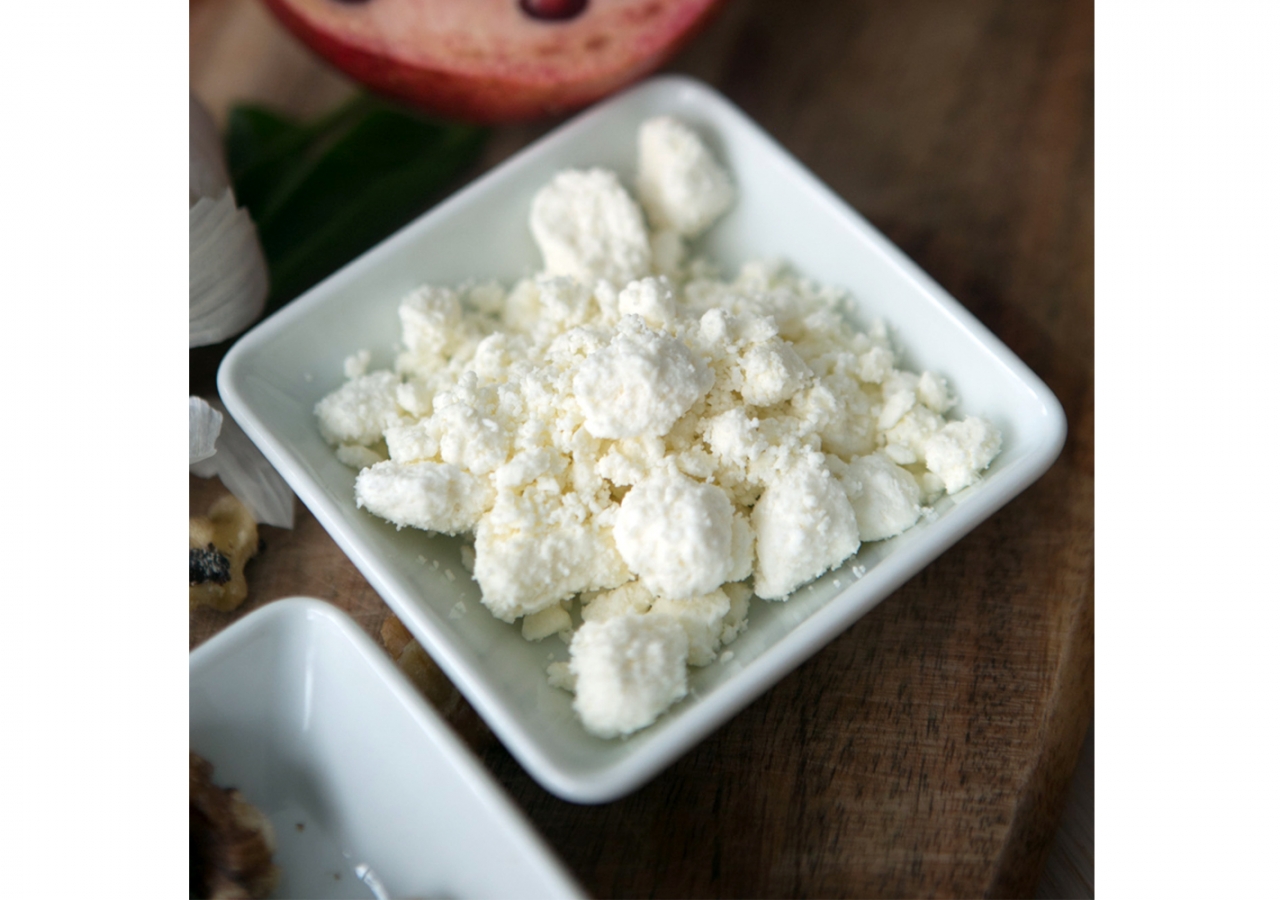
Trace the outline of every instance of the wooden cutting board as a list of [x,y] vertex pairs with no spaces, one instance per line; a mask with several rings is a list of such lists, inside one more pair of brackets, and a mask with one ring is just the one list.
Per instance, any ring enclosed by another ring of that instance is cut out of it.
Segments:
[[[1093,257],[1092,6],[1089,2],[1027,3],[1016,0],[905,0],[898,2],[738,0],[668,68],[704,79],[727,95],[949,290],[1046,381],[1065,406],[1070,429],[1063,454],[1046,476],[645,788],[616,803],[586,808],[559,801],[538,787],[464,706],[451,719],[589,892],[597,896],[1027,896],[1034,891],[1093,709]],[[255,99],[304,116],[327,109],[354,88],[299,47],[253,0],[192,0],[190,83],[221,121],[232,102]],[[267,548],[249,567],[251,600],[237,613],[192,613],[189,639],[193,647],[249,611],[280,597],[306,593],[341,605],[376,638],[389,611],[310,514],[300,506],[295,530],[262,528]],[[479,172],[506,157],[555,123],[496,129]],[[209,395],[223,346],[191,353],[191,392]],[[192,513],[203,511],[223,488],[215,481],[191,478]]]

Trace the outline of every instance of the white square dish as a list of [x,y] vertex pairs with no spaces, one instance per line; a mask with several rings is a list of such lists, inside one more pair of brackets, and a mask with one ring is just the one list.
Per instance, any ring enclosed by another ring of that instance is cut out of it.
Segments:
[[[1043,473],[1058,455],[1065,437],[1065,416],[1049,389],[964,308],[725,99],[692,79],[665,76],[645,83],[572,120],[443,203],[255,328],[230,351],[219,372],[219,392],[231,413],[531,775],[553,793],[576,802],[604,802],[634,790],[798,665]],[[374,352],[374,366],[389,366],[399,333],[396,307],[403,294],[425,282],[452,284],[475,278],[517,279],[538,269],[539,255],[525,223],[533,193],[564,167],[606,166],[628,179],[635,173],[635,135],[642,120],[657,114],[675,115],[697,128],[731,172],[738,186],[739,201],[693,249],[730,271],[752,258],[782,258],[807,277],[850,290],[861,322],[880,317],[888,323],[904,367],[938,371],[958,390],[964,412],[985,416],[1004,432],[1004,448],[982,481],[936,506],[936,516],[892,540],[866,545],[855,557],[781,603],[752,602],[749,629],[733,644],[733,659],[690,672],[690,695],[651,726],[625,740],[605,741],[588,734],[572,715],[571,696],[549,685],[544,675],[549,653],[565,658],[561,642],[527,643],[516,629],[489,616],[459,561],[459,540],[395,528],[354,506],[354,472],[340,463],[321,437],[313,413],[315,403],[343,382],[342,360],[361,349]]]
[[271,819],[282,877],[272,897],[345,898],[392,897],[581,897],[582,893],[483,768],[375,644],[340,609],[314,599],[294,598],[269,604],[215,636],[190,654],[190,747],[214,765],[214,782],[237,789]]

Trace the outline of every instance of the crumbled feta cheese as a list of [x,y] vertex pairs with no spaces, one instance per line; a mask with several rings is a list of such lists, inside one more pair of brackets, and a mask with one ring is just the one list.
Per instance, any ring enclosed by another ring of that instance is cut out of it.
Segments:
[[667,279],[649,277],[629,284],[617,295],[618,311],[621,315],[639,315],[651,329],[662,329],[675,321],[677,310],[673,291]]
[[549,663],[546,672],[550,686],[573,693],[576,687],[576,677],[570,669],[568,662],[562,661]]
[[[942,375],[901,370],[883,321],[858,330],[848,321],[848,295],[798,277],[779,262],[750,262],[725,280],[704,259],[685,259],[686,239],[697,235],[733,201],[733,186],[694,131],[671,119],[647,122],[640,138],[639,190],[651,227],[615,174],[599,170],[561,172],[534,198],[529,221],[545,267],[506,290],[492,282],[415,288],[398,304],[402,348],[391,371],[369,371],[372,354],[363,349],[343,362],[348,381],[315,406],[321,432],[343,462],[356,469],[356,504],[397,525],[474,537],[463,558],[489,612],[536,641],[558,633],[570,646],[570,661],[548,667],[551,684],[576,692],[575,709],[590,732],[613,737],[645,726],[686,692],[686,666],[706,665],[746,628],[751,596],[780,601],[856,553],[861,542],[886,539],[935,514],[925,504],[972,484],[1000,450],[1000,433],[982,418],[947,419],[958,400]],[[570,608],[576,596],[583,624],[575,633]]]
[[421,420],[416,422],[394,425],[385,429],[384,435],[390,458],[398,463],[409,463],[434,459],[439,451],[438,430],[428,421]]
[[628,734],[653,723],[659,714],[687,694],[688,638],[680,623],[670,616],[627,614],[602,621],[586,622],[576,632],[570,646],[569,670],[575,682],[574,708],[587,730],[599,737],[610,738]]
[[341,444],[336,449],[336,455],[339,461],[348,466],[358,470],[363,469],[383,460],[385,457],[374,449],[360,445]]
[[727,645],[736,639],[740,634],[744,632],[748,624],[749,604],[750,599],[753,595],[752,589],[741,581],[724,585],[722,589],[730,601],[730,609],[722,621],[720,639],[722,645]]
[[476,525],[476,559],[474,577],[482,589],[482,601],[495,616],[509,623],[584,591],[615,587],[634,577],[616,551],[610,527],[597,519],[576,493],[561,493],[554,479],[545,484],[541,481],[520,493],[499,490],[497,500]]
[[885,346],[872,346],[858,358],[857,376],[864,382],[879,384],[894,370],[894,360],[892,352]]
[[531,207],[530,226],[548,273],[572,277],[589,284],[601,277],[620,287],[650,272],[649,239],[640,210],[613,172],[600,169],[563,171],[536,194]]
[[746,514],[735,510],[732,525],[731,561],[725,582],[743,581],[751,576],[755,561],[755,533]]
[[492,490],[486,483],[450,464],[430,462],[403,464],[393,461],[384,461],[363,469],[356,478],[356,504],[400,527],[408,526],[448,534],[456,534],[473,529],[491,502]]
[[743,353],[741,363],[743,384],[741,391],[744,402],[756,406],[769,406],[791,398],[811,373],[803,361],[791,346],[775,337],[763,343],[753,345]]
[[995,457],[1001,446],[1001,434],[988,421],[969,415],[963,421],[947,423],[924,442],[924,455],[927,468],[942,479],[948,493],[954,493],[972,484]]
[[696,482],[681,474],[660,472],[632,487],[621,502],[614,529],[614,538],[619,552],[632,572],[636,572],[649,590],[656,595],[679,599],[709,592],[723,584],[733,567],[733,507],[726,493],[716,485]]
[[343,365],[344,375],[349,379],[357,378],[366,374],[371,360],[371,352],[365,348],[356,353],[346,358]]
[[908,373],[900,373],[894,372],[886,377],[883,384],[884,404],[877,423],[881,431],[892,429],[916,404],[916,394],[917,380]]
[[920,403],[932,411],[941,414],[945,413],[955,404],[955,399],[950,392],[949,387],[945,379],[933,372],[926,371],[921,374],[917,387],[917,393]]
[[644,434],[665,435],[674,423],[711,387],[714,377],[680,340],[652,330],[637,316],[626,316],[608,346],[591,354],[579,367],[573,379],[573,392],[585,414],[584,426],[593,436],[601,438],[625,438]]
[[517,489],[533,483],[540,477],[552,471],[556,461],[549,450],[543,448],[520,451],[494,472],[494,483],[497,488]]
[[522,636],[529,641],[539,641],[550,635],[569,630],[572,626],[572,620],[569,614],[562,606],[557,604],[522,618]]
[[654,229],[672,229],[683,236],[692,237],[701,233],[726,211],[735,199],[735,191],[728,175],[695,132],[685,124],[671,117],[663,116],[647,120],[639,130],[639,171],[637,179],[637,192]]
[[895,536],[913,525],[921,514],[920,489],[912,475],[882,454],[872,454],[852,461],[842,479],[850,500],[858,526],[859,536],[862,541],[876,541]]
[[858,526],[844,489],[826,468],[806,460],[795,465],[766,487],[752,512],[752,524],[756,533],[756,552],[755,593],[763,599],[782,599],[803,584],[842,562],[859,547]]
[[395,386],[395,398],[398,405],[411,417],[421,417],[430,415],[432,407],[432,400],[435,390],[434,385],[419,379],[411,378]]
[[494,417],[487,416],[483,408],[478,409],[469,402],[462,401],[443,406],[438,395],[435,414],[430,421],[431,428],[438,434],[438,450],[441,459],[477,475],[488,475],[506,462],[510,454],[510,436]]
[[398,309],[402,330],[402,341],[410,352],[424,356],[440,356],[457,341],[456,330],[462,319],[462,309],[456,294],[452,289],[430,285],[424,285],[406,296],[399,305]]
[[892,460],[900,465],[910,465],[917,462],[922,462],[925,454],[925,442],[942,427],[945,421],[941,416],[924,406],[916,405],[903,415],[893,427],[883,432],[885,443],[885,452]]
[[351,379],[339,389],[319,401],[315,409],[322,435],[331,444],[355,444],[368,446],[382,439],[385,428],[401,423],[402,416],[396,402],[395,389],[399,381],[392,372],[379,371]]
[[711,592],[680,600],[657,597],[650,611],[650,615],[668,615],[675,619],[685,631],[688,641],[688,664],[694,666],[706,666],[715,659],[716,652],[721,645],[724,632],[724,623],[731,610],[731,602],[723,590],[717,589]]
[[638,581],[631,581],[612,590],[600,592],[582,605],[581,614],[584,622],[599,621],[625,614],[644,614],[652,607],[654,596]]

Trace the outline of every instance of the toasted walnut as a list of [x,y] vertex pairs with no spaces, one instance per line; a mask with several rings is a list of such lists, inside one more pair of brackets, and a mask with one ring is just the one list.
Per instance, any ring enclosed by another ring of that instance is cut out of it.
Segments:
[[222,899],[266,898],[276,886],[280,872],[271,860],[275,849],[275,836],[270,822],[262,812],[246,801],[238,790],[220,788],[212,782],[213,765],[192,751],[190,755],[190,897]]
[[189,547],[190,571],[190,609],[207,605],[224,612],[236,609],[246,598],[248,591],[244,573],[245,564],[259,550],[259,538],[256,524],[250,511],[234,495],[226,495],[214,503],[207,517],[190,517]]

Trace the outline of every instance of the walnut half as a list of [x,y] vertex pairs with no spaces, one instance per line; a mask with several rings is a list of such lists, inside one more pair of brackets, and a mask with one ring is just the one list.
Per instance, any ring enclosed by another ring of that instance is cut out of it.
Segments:
[[259,550],[259,537],[255,520],[249,510],[234,496],[228,494],[214,503],[206,517],[191,517],[189,534],[190,584],[189,604],[192,611],[200,606],[209,606],[223,612],[234,610],[244,602],[248,592],[244,571],[245,564]]
[[246,801],[238,790],[220,788],[212,780],[213,765],[191,750],[190,755],[190,897],[222,899],[266,898],[276,886],[280,872],[272,861],[275,845],[275,836],[270,822],[262,812]]

